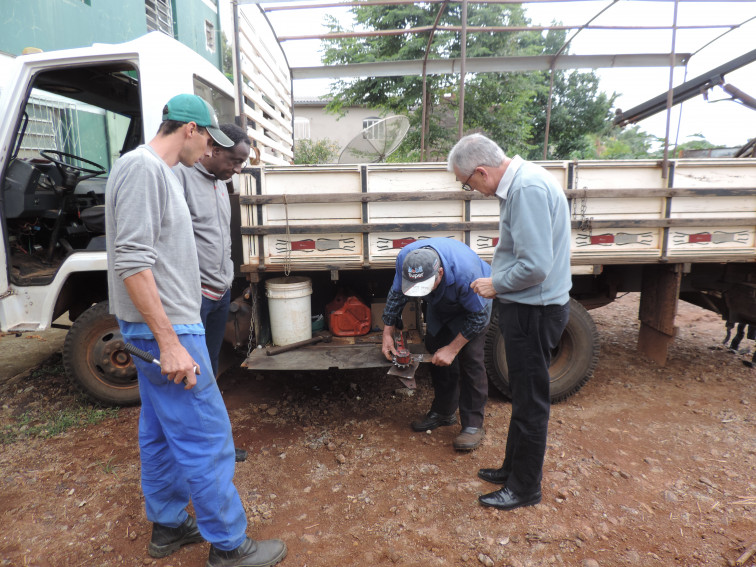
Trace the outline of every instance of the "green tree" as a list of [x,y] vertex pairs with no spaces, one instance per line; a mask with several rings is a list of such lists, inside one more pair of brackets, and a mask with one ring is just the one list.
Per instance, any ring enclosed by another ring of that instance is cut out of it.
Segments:
[[320,164],[333,162],[337,156],[340,148],[338,143],[327,138],[315,140],[315,141],[308,139],[297,140],[294,145],[294,163],[299,165],[302,164]]
[[572,152],[570,156],[573,159],[638,159],[658,157],[652,148],[663,142],[659,138],[644,131],[637,124],[623,129],[608,125],[604,132],[598,134],[594,133],[584,136],[582,141],[583,148]]
[[225,32],[221,32],[221,44],[222,48],[221,65],[222,66],[221,70],[228,79],[234,82],[233,71],[233,51],[229,43]]
[[[540,157],[544,137],[550,77],[548,73],[474,73],[466,75],[465,96],[465,131],[483,131],[495,140],[510,154],[518,153],[529,158]],[[595,74],[557,71],[555,75],[555,83],[549,142],[550,157],[566,157],[583,143],[585,134],[603,129],[613,98],[598,91],[598,79]],[[344,106],[362,105],[388,112],[409,114],[412,129],[392,160],[419,156],[422,79],[414,76],[370,77],[332,83],[331,90],[332,100],[327,109],[339,113]],[[409,35],[335,39],[325,42],[323,63],[333,64],[422,59],[427,43],[427,35]],[[427,81],[429,128],[427,144],[431,149],[431,159],[444,159],[457,134],[456,117],[459,111],[457,75],[429,75]],[[544,36],[536,32],[502,33],[473,33],[468,36],[467,57],[554,54],[565,41],[566,32],[552,32]],[[432,25],[438,10],[438,4],[413,4],[397,6],[359,6],[352,8],[356,25],[360,29],[389,30]],[[521,5],[469,4],[468,9],[468,26],[526,26],[529,22]],[[461,50],[459,33],[438,31],[434,37],[430,58],[459,57]],[[459,25],[461,21],[461,4],[449,5],[439,25]],[[331,18],[329,25],[332,32],[344,31],[337,20]]]

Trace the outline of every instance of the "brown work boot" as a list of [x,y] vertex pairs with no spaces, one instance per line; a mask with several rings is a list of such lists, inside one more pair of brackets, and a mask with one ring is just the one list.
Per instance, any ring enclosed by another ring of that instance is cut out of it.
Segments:
[[485,435],[485,431],[483,427],[478,428],[474,427],[464,427],[458,436],[453,440],[453,446],[456,450],[465,451],[476,449],[481,443]]

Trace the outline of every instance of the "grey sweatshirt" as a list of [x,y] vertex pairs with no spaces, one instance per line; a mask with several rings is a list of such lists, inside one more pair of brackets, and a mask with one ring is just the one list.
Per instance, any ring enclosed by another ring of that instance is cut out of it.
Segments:
[[234,269],[231,257],[231,238],[230,231],[231,209],[225,182],[219,180],[205,169],[199,161],[193,168],[179,164],[172,169],[183,186],[185,196],[191,215],[199,264],[201,283],[223,292],[231,287],[234,275]]
[[143,145],[121,157],[114,165],[106,185],[106,235],[110,312],[122,320],[130,322],[145,322],[131,301],[123,282],[125,278],[148,269],[152,271],[165,312],[173,325],[201,323],[200,314],[201,299],[199,270],[190,213],[184,198],[183,188],[172,171],[149,145]]

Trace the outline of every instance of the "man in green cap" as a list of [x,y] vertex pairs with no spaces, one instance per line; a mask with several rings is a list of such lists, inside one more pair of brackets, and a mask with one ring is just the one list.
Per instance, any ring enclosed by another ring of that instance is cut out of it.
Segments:
[[[151,557],[166,557],[184,545],[208,540],[211,544],[207,567],[270,566],[282,561],[288,551],[281,540],[255,541],[246,536],[246,514],[233,482],[235,454],[228,414],[212,372],[200,315],[201,296],[200,277],[191,218],[182,186],[170,168],[179,163],[192,167],[201,157],[211,155],[213,141],[224,148],[235,145],[220,129],[212,107],[199,96],[184,94],[173,97],[163,109],[163,120],[154,139],[119,158],[112,170],[106,187],[106,230],[110,311],[116,315],[124,340],[160,359],[161,367],[135,359],[142,404],[139,429],[142,486],[147,517],[154,525],[148,550]],[[196,515],[196,520],[185,511],[191,499]]]

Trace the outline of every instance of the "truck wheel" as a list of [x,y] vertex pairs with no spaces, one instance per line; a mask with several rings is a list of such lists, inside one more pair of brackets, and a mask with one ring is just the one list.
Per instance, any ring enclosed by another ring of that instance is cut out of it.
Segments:
[[[550,368],[550,395],[552,403],[562,401],[577,392],[591,377],[598,361],[599,347],[598,333],[592,318],[582,305],[573,299],[570,299],[570,315],[568,323],[557,347],[553,353]],[[498,310],[494,307],[485,347],[485,364],[490,382],[507,397],[511,398],[503,338],[497,324]]]
[[136,369],[129,354],[123,348],[124,342],[115,317],[109,314],[107,302],[101,302],[84,311],[75,321],[66,336],[63,349],[63,362],[67,375],[76,388],[95,401],[109,405],[127,406],[137,404],[140,400]]

